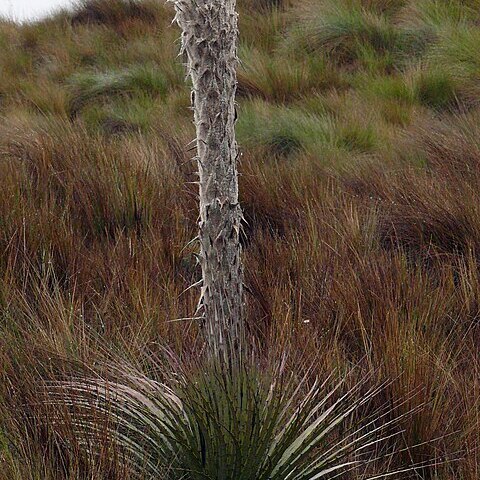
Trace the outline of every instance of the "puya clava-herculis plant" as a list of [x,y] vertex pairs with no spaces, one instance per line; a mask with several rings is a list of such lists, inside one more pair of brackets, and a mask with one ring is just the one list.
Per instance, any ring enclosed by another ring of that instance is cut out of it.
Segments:
[[[192,318],[201,321],[206,348],[206,356],[189,370],[178,362],[174,374],[166,372],[162,381],[126,365],[121,369],[110,363],[103,365],[103,373],[47,383],[45,404],[55,407],[62,405],[69,410],[73,436],[82,439],[86,454],[95,456],[102,435],[112,439],[139,478],[238,480],[310,480],[337,477],[360,465],[366,466],[375,456],[375,448],[390,435],[385,433],[388,427],[397,426],[406,414],[391,419],[391,410],[384,406],[362,419],[359,410],[377,397],[383,386],[364,388],[360,382],[347,389],[341,380],[328,388],[329,382],[310,381],[308,369],[287,373],[285,360],[280,360],[270,372],[260,368],[255,355],[247,353],[244,313],[242,250],[240,240],[242,213],[239,201],[237,160],[238,152],[235,136],[236,109],[235,105],[238,27],[234,0],[175,0],[176,20],[182,31],[182,53],[186,58],[188,75],[191,79],[199,181],[199,262],[202,270],[201,293],[197,311]],[[391,472],[371,478],[389,477]],[[99,427],[99,418],[104,418],[104,425]],[[59,413],[57,422],[61,423],[63,417]]]

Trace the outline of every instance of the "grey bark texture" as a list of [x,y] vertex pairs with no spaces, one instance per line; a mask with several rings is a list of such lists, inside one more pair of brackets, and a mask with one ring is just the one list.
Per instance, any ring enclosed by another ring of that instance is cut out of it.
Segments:
[[200,259],[203,278],[200,305],[203,310],[205,334],[207,342],[216,354],[230,361],[242,349],[244,332],[243,319],[243,280],[241,256],[240,233],[242,214],[238,198],[237,149],[234,129],[236,117],[235,105],[238,27],[234,0],[175,0],[176,15],[175,19],[182,30],[182,52],[186,54],[188,74],[192,81],[192,99],[196,132],[200,212],[199,223]]

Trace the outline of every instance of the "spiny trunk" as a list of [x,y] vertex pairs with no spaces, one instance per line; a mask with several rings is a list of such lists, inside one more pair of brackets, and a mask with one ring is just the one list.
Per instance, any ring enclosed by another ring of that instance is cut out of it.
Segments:
[[237,151],[234,127],[236,118],[235,104],[237,56],[236,52],[237,32],[237,14],[235,10],[235,0],[175,0],[176,20],[182,30],[182,48],[187,57],[188,72],[192,81],[192,98],[197,139],[197,156],[199,176],[200,217],[199,226],[200,256],[203,282],[200,301],[203,309],[206,340],[216,355],[231,361],[242,348],[244,331],[242,315],[243,305],[243,280],[239,237],[242,215],[238,200]]

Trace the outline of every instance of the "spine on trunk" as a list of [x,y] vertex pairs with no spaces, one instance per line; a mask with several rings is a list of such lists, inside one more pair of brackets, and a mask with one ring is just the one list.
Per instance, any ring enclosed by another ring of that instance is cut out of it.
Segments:
[[204,314],[206,340],[216,354],[231,361],[242,348],[244,332],[243,321],[243,280],[240,243],[239,239],[242,215],[238,197],[237,150],[234,127],[236,118],[235,105],[237,54],[237,17],[234,0],[175,0],[176,20],[182,30],[182,47],[187,59],[188,73],[192,81],[192,94],[197,140],[197,156],[199,179],[200,218],[199,222],[200,260],[202,271],[201,305]]

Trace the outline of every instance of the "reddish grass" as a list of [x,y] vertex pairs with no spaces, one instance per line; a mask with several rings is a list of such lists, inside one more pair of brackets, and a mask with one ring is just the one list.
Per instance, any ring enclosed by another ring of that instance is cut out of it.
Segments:
[[[419,134],[413,145],[425,153],[429,168],[426,172],[399,166],[392,172],[382,172],[373,164],[355,178],[329,175],[325,170],[270,164],[246,155],[242,161],[242,199],[249,223],[245,251],[248,293],[248,325],[251,336],[267,350],[285,339],[305,355],[318,357],[318,373],[355,366],[380,378],[396,379],[384,393],[389,403],[419,391],[405,410],[422,403],[426,404],[403,433],[407,447],[449,434],[442,440],[413,450],[405,461],[452,458],[462,451],[465,459],[439,468],[444,478],[474,479],[476,474],[479,418],[478,382],[480,326],[478,320],[480,295],[477,252],[480,220],[476,197],[478,176],[472,169],[480,157],[453,125],[446,136],[436,129]],[[195,232],[195,197],[184,185],[187,178],[160,139],[134,138],[117,143],[87,136],[80,127],[54,124],[37,131],[4,131],[2,146],[2,247],[3,373],[7,405],[18,395],[36,395],[33,385],[50,374],[57,363],[47,360],[55,357],[91,365],[98,352],[111,347],[136,360],[159,349],[160,344],[169,344],[179,352],[191,352],[196,329],[191,323],[168,323],[173,319],[187,316],[193,311],[196,292],[181,293],[198,275],[190,249],[181,250]],[[460,155],[472,165],[470,177],[457,171]],[[9,415],[16,422],[29,402],[21,402]]]

